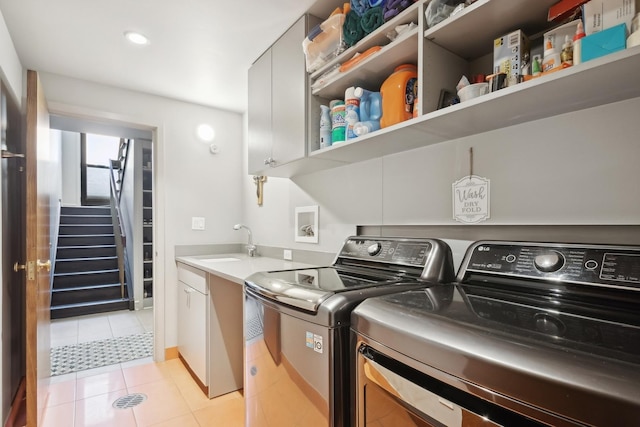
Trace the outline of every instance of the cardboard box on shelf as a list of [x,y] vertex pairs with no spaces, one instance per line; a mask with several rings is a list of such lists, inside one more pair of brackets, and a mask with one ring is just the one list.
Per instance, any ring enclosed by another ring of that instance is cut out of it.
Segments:
[[626,25],[627,34],[631,32],[631,22],[636,13],[636,4],[637,0],[591,0],[582,6],[585,34],[588,36],[592,34],[615,26],[622,23]]
[[582,39],[582,60],[583,62],[625,49],[626,47],[626,29],[625,24],[621,24],[587,36]]
[[527,36],[520,30],[516,30],[504,36],[494,39],[494,73],[506,73],[509,84],[513,82],[517,82],[519,77],[522,73],[522,67],[526,65],[524,62],[526,54],[529,52],[529,41]]

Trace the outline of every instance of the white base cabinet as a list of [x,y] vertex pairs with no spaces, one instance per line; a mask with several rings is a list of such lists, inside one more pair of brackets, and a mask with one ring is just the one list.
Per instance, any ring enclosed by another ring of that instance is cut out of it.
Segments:
[[179,280],[178,311],[178,347],[180,354],[204,386],[209,386],[207,371],[207,359],[208,359],[206,342],[207,330],[206,326],[208,315],[207,311],[208,298],[208,294],[204,293]]
[[178,352],[200,384],[209,398],[211,398],[243,388],[243,315],[242,286],[182,263],[178,263]]

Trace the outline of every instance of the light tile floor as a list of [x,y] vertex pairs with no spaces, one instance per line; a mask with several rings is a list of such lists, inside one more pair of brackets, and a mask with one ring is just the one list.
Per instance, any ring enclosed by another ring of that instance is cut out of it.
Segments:
[[51,348],[56,347],[128,335],[144,333],[153,330],[153,309],[147,309],[136,311],[127,310],[52,320],[50,329],[51,339]]
[[[46,399],[46,406],[42,426],[47,427],[104,427],[155,426],[202,427],[209,426],[244,427],[244,400],[241,392],[234,392],[211,400],[201,391],[179,359],[154,363],[150,357],[70,374],[52,377]],[[66,319],[54,320],[51,325],[51,345],[63,345],[149,331],[152,327],[152,314],[150,309],[136,312],[119,312]],[[112,406],[115,400],[130,393],[144,393],[148,400],[132,408],[118,410]]]

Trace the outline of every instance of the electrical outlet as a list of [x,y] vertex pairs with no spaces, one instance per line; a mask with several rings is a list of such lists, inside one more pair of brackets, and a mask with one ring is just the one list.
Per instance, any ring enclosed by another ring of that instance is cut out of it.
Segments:
[[292,251],[290,250],[285,249],[283,252],[283,256],[284,260],[292,260]]
[[205,230],[205,218],[203,217],[192,217],[192,230]]

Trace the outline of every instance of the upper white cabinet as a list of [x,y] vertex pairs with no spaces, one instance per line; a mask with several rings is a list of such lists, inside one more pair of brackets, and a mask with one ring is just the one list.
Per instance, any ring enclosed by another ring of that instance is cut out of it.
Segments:
[[320,101],[310,96],[309,82],[305,68],[305,59],[301,44],[310,28],[320,21],[316,18],[306,15],[301,18],[268,49],[249,69],[248,96],[248,170],[251,175],[287,176],[323,168],[335,162],[319,160],[308,160],[308,152],[319,149],[319,132],[313,118],[320,115]]
[[267,50],[252,66],[249,70],[248,93],[249,93],[248,102],[248,167],[249,173],[258,174],[265,169],[265,160],[271,157],[272,129],[272,117],[271,62],[271,50]]

